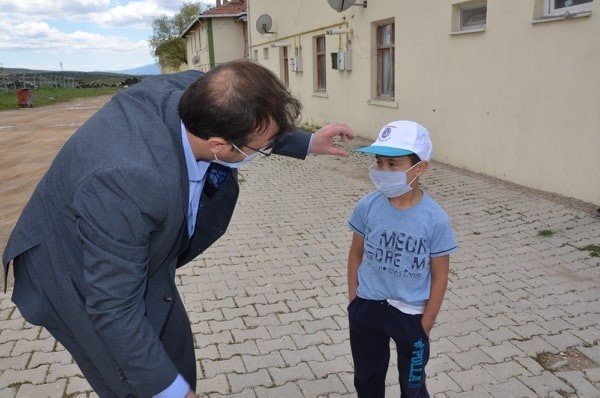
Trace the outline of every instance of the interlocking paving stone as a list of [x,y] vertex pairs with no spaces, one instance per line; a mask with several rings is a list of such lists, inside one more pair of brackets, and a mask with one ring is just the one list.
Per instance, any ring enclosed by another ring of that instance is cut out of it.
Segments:
[[[198,394],[207,397],[355,397],[347,318],[346,258],[351,236],[345,222],[357,200],[372,189],[366,172],[372,158],[353,152],[349,158],[311,156],[305,161],[273,156],[259,160],[240,172],[241,189],[239,201],[226,236],[186,267],[177,270],[177,284],[189,313],[198,361]],[[422,180],[423,187],[447,210],[453,222],[460,249],[452,258],[449,284],[442,310],[431,334],[431,357],[427,369],[432,397],[561,397],[560,393],[573,397],[597,396],[600,385],[600,367],[552,373],[543,369],[534,357],[541,352],[555,353],[573,347],[600,365],[600,262],[579,248],[600,243],[600,225],[594,206],[517,186],[434,162]],[[60,146],[84,120],[108,98],[80,100],[76,112],[63,105],[0,114],[16,128],[3,131],[0,140],[0,248],[4,243],[30,193]],[[26,323],[10,301],[10,291],[0,294],[0,397],[41,396],[59,391],[72,397],[96,397],[64,349],[46,331]],[[387,396],[399,396],[395,356],[393,352],[387,382]],[[349,149],[369,142],[361,139],[343,146]],[[537,232],[549,228],[555,234],[543,238]],[[35,140],[38,150],[31,151],[29,141]],[[75,123],[66,128],[65,121]]]
[[228,373],[227,376],[233,393],[237,393],[249,387],[253,387],[260,386],[268,387],[272,386],[272,382],[266,369],[259,369],[258,371],[251,373],[235,374],[237,373]]
[[600,389],[595,387],[587,380],[585,378],[583,373],[579,371],[566,371],[564,372],[557,372],[556,375],[561,379],[566,381],[570,385],[576,387],[577,392],[580,396],[585,397],[600,397]]
[[223,394],[227,394],[229,391],[229,386],[228,381],[225,374],[219,374],[215,376],[210,378],[199,379],[197,383],[197,391],[201,391],[203,394],[214,393],[214,392]]
[[39,398],[51,398],[62,397],[65,391],[67,383],[67,379],[62,379],[51,383],[41,384],[36,385],[28,384],[22,384],[19,388],[16,395],[17,398],[30,398],[34,397]]
[[85,378],[76,376],[74,377],[69,377],[67,386],[66,390],[66,394],[70,396],[74,394],[79,393],[91,391],[91,387]]
[[287,383],[290,381],[295,381],[303,379],[306,380],[310,380],[314,379],[314,375],[306,362],[301,362],[295,366],[283,367],[279,367],[269,368],[269,372],[274,381],[276,385],[282,385]]
[[486,390],[495,398],[517,397],[522,398],[537,398],[538,396],[530,389],[517,379],[512,378],[507,381],[503,383],[486,386]]
[[12,387],[10,388],[6,388],[2,390],[0,390],[0,398],[13,398],[16,396],[17,390],[16,388]]
[[344,393],[348,391],[337,375],[328,375],[325,379],[305,380],[300,380],[298,384],[305,397],[314,397],[325,396],[332,393]]
[[459,392],[463,389],[453,380],[449,377],[447,373],[440,373],[435,375],[429,376],[426,382],[428,390],[432,396],[439,392],[444,392],[452,391]]
[[204,373],[207,378],[211,378],[217,375],[229,373],[229,372],[244,373],[245,369],[242,360],[240,356],[236,356],[228,359],[210,360],[202,360],[201,362]]
[[266,388],[261,386],[255,388],[255,391],[258,397],[263,398],[270,398],[293,397],[298,397],[303,395],[298,385],[290,382],[283,385],[278,386],[270,388]]
[[40,384],[44,382],[49,366],[50,365],[42,365],[38,367],[33,369],[19,370],[10,369],[4,370],[0,376],[0,390],[13,385],[27,383]]
[[573,389],[562,381],[555,375],[547,371],[543,371],[539,376],[523,377],[518,377],[518,379],[541,396],[548,394],[552,392],[560,391],[569,392],[569,393],[574,392]]
[[263,355],[242,355],[242,359],[246,369],[250,372],[253,372],[259,369],[273,367],[281,367],[285,366],[283,358],[278,351],[274,351],[269,354]]
[[507,358],[511,358],[515,356],[526,356],[523,352],[516,348],[512,342],[508,341],[503,341],[500,345],[485,347],[487,346],[482,346],[481,349],[482,351],[494,359],[494,361],[499,362],[506,360]]
[[448,374],[452,380],[453,380],[461,387],[463,391],[468,391],[472,389],[479,384],[483,383],[484,385],[489,383],[493,384],[499,381],[492,375],[482,366],[476,366],[469,370],[449,371]]

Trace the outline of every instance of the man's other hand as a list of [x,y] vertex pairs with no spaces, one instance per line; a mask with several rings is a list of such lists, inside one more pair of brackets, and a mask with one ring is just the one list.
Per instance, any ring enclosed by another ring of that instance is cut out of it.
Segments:
[[322,127],[314,133],[311,144],[310,153],[316,155],[330,155],[347,157],[348,156],[347,152],[333,145],[333,138],[338,137],[344,141],[352,140],[355,136],[355,134],[350,127],[345,124],[339,123],[334,123],[332,124],[328,124]]

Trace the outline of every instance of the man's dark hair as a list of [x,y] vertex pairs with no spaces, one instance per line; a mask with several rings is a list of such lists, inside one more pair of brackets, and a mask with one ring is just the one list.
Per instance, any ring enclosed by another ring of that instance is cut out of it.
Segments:
[[179,103],[179,115],[188,131],[198,137],[205,139],[216,136],[222,138],[239,146],[247,143],[252,133],[266,131],[271,119],[278,124],[278,134],[293,130],[301,111],[301,103],[293,97],[275,74],[256,63],[242,60],[237,60],[219,65],[198,79],[187,88]]

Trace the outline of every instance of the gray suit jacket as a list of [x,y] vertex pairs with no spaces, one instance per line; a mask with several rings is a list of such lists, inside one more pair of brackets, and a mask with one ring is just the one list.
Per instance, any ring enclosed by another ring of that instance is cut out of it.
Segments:
[[[26,267],[31,280],[25,289],[18,287],[26,281],[15,280],[13,299],[26,319],[32,323],[56,329],[65,329],[78,340],[111,388],[121,396],[133,395],[148,397],[167,387],[178,372],[158,338],[175,293],[175,270],[201,253],[226,231],[238,196],[237,176],[234,170],[217,191],[202,195],[195,233],[190,240],[187,235],[188,179],[183,152],[177,106],[184,89],[201,75],[196,71],[150,78],[116,95],[81,127],[63,147],[35,190],[13,231],[3,255],[5,282],[9,263],[16,258],[15,267]],[[284,135],[276,144],[274,152],[302,159],[307,153],[309,135],[300,131]]]

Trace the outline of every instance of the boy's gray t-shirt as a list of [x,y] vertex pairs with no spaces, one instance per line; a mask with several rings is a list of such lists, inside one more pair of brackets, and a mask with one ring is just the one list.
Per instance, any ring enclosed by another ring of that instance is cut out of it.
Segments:
[[419,203],[405,210],[400,210],[392,206],[387,198],[379,191],[375,191],[362,198],[357,204],[348,221],[349,227],[364,238],[364,252],[358,271],[359,284],[356,293],[361,298],[375,300],[396,300],[417,307],[422,307],[429,298],[431,281],[430,258],[444,256],[457,250],[456,241],[448,215],[426,192]]

